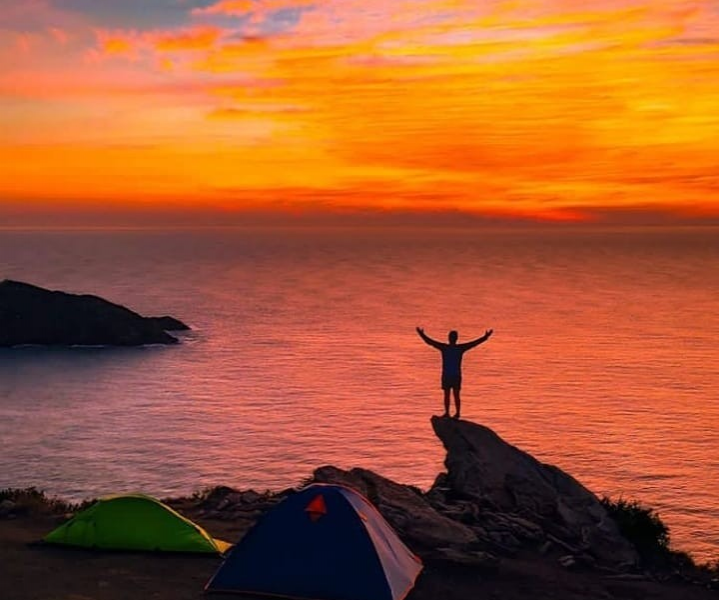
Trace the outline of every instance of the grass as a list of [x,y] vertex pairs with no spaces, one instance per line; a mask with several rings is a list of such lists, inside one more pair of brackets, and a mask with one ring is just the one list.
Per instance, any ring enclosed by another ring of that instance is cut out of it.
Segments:
[[93,504],[95,500],[88,500],[78,503],[69,502],[53,496],[48,496],[45,492],[34,487],[27,488],[10,488],[0,489],[0,503],[6,500],[13,502],[14,504],[13,512],[27,514],[62,514],[76,512],[88,507]]

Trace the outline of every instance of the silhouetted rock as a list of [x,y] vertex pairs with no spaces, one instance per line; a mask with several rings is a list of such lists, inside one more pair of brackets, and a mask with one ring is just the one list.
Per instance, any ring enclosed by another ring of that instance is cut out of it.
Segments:
[[437,417],[432,417],[432,426],[448,452],[445,462],[448,473],[428,495],[441,512],[468,511],[473,505],[476,526],[484,529],[488,539],[511,548],[521,546],[524,541],[539,542],[546,538],[562,549],[590,555],[605,564],[627,565],[636,563],[638,558],[631,544],[620,534],[616,525],[599,502],[598,498],[572,477],[557,467],[543,464],[527,453],[506,442],[490,429],[470,422]]
[[406,543],[416,552],[420,554],[440,548],[467,548],[476,542],[477,536],[471,529],[462,524],[442,515],[431,506],[420,492],[411,487],[399,484],[367,470],[356,468],[348,472],[329,465],[315,470],[313,478],[316,482],[344,485],[360,492],[371,501],[389,523],[395,528]]
[[[448,472],[438,476],[432,488],[426,493],[412,486],[399,484],[366,469],[357,468],[347,471],[331,466],[322,467],[314,471],[311,481],[343,485],[355,489],[368,498],[411,549],[426,560],[495,569],[499,557],[511,558],[529,550],[537,556],[546,556],[569,569],[603,567],[616,572],[632,568],[638,561],[637,554],[594,495],[569,475],[555,467],[541,463],[528,454],[507,443],[487,427],[467,422],[433,417],[434,429],[447,450],[446,464]],[[236,519],[253,521],[278,501],[278,496],[218,488],[200,505],[218,520]]]
[[280,500],[280,495],[269,492],[260,493],[251,489],[249,490],[240,491],[233,488],[220,486],[212,489],[208,495],[200,502],[199,506],[205,510],[214,511],[229,511],[233,512],[244,511],[256,511],[261,512],[266,510],[275,504]]
[[189,331],[190,327],[177,319],[169,316],[163,316],[161,317],[145,317],[146,320],[155,323],[165,331]]
[[76,295],[58,291],[52,291],[21,282],[6,280],[0,283],[0,347],[9,347],[21,345],[87,345],[136,346],[148,344],[174,344],[179,340],[167,333],[167,329],[173,330],[188,329],[186,325],[170,317],[146,318],[124,307],[91,295]]

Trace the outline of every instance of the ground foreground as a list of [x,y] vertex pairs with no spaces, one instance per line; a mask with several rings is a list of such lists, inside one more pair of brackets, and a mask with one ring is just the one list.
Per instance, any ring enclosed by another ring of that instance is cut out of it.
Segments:
[[[0,598],[7,600],[192,600],[207,598],[202,589],[222,559],[190,556],[97,552],[56,548],[33,544],[59,523],[57,517],[35,515],[0,521]],[[502,600],[587,600],[592,599],[615,600],[705,600],[718,598],[716,593],[697,586],[674,582],[661,583],[643,580],[624,580],[599,575],[593,571],[568,571],[549,558],[527,555],[504,560],[492,568],[455,565],[442,561],[426,561],[426,567],[408,600],[461,600],[479,598]],[[246,526],[196,518],[214,536],[236,541]]]
[[[363,468],[346,471],[330,466],[318,468],[308,482],[348,485],[368,498],[410,549],[420,556],[426,566],[408,600],[468,600],[472,599],[521,600],[699,600],[719,598],[717,568],[701,570],[662,548],[663,562],[648,558],[647,548],[639,544],[644,538],[628,535],[594,494],[561,469],[543,463],[503,440],[493,430],[471,422],[432,418],[433,429],[447,450],[446,473],[440,474],[431,489],[426,492],[390,480]],[[216,557],[97,552],[59,548],[35,543],[67,518],[68,506],[37,493],[7,493],[0,505],[0,600],[190,600],[204,597],[203,588],[222,560]],[[261,493],[219,487],[188,498],[166,500],[170,506],[205,528],[212,536],[237,543],[255,522],[293,490]]]

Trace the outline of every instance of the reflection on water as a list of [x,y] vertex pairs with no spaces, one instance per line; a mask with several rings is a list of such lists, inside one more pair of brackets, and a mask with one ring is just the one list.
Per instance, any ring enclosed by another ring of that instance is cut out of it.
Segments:
[[428,486],[442,467],[443,452],[431,429],[428,416],[442,411],[438,354],[421,343],[414,330],[420,324],[435,338],[444,339],[448,330],[458,328],[461,342],[494,328],[493,338],[464,357],[463,417],[489,425],[509,441],[570,472],[596,492],[635,498],[658,507],[679,545],[703,556],[719,553],[718,368],[719,236],[713,230],[541,234],[536,232],[422,233],[259,231],[228,230],[197,232],[0,232],[1,275],[70,291],[93,292],[148,314],[172,314],[194,326],[180,347],[132,349],[25,349],[0,352],[0,486],[36,486],[74,498],[130,489],[166,496],[213,484],[275,489],[295,484],[321,464],[368,467],[399,481]]

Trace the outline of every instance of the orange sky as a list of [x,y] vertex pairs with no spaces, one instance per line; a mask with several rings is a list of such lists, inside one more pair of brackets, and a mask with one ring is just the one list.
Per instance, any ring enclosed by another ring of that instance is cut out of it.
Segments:
[[719,6],[710,1],[544,0],[151,0],[29,0],[0,6],[0,216],[9,223],[51,215],[134,215],[213,214],[223,219],[249,213],[316,214],[328,213],[465,214],[570,221],[640,219],[707,221],[719,217],[719,37]]

